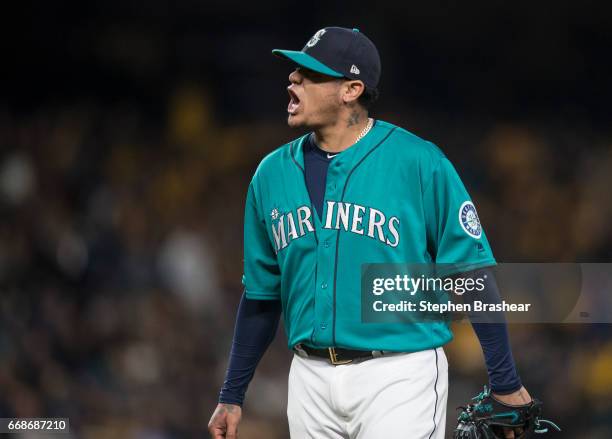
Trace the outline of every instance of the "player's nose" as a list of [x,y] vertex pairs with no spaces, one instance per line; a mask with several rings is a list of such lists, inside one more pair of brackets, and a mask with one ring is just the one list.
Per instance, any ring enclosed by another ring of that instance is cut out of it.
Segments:
[[288,78],[290,83],[293,84],[298,84],[301,82],[302,78],[302,76],[297,69],[290,73],[290,74]]

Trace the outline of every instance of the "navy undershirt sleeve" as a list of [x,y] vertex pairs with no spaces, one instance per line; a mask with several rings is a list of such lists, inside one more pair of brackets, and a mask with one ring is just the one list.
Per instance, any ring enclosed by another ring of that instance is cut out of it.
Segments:
[[225,380],[219,396],[219,403],[242,405],[247,388],[253,376],[258,363],[275,336],[277,331],[282,307],[280,300],[256,300],[248,299],[243,293],[238,309],[231,352]]
[[[504,394],[511,393],[520,389],[522,385],[520,378],[517,372],[511,349],[507,325],[502,313],[485,315],[468,313],[473,328],[479,340],[484,356],[489,378],[489,384],[493,393]],[[501,299],[493,271],[489,267],[463,274],[462,277],[476,277],[484,279],[485,288],[480,294],[485,297],[487,303],[498,303]]]

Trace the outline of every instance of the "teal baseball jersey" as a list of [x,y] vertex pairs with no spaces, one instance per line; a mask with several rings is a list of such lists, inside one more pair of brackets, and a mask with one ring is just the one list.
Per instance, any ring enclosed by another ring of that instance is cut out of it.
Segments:
[[244,284],[247,298],[263,300],[281,299],[289,348],[301,343],[316,347],[339,347],[366,350],[383,350],[412,352],[441,346],[452,339],[451,330],[444,321],[409,323],[365,323],[361,321],[361,265],[375,263],[452,263],[462,272],[496,264],[471,199],[452,164],[435,145],[387,122],[377,121],[367,135],[331,161],[327,176],[323,212],[317,213],[310,200],[304,177],[303,146],[306,136],[297,139],[272,152],[260,164],[249,186],[245,210],[244,243]]

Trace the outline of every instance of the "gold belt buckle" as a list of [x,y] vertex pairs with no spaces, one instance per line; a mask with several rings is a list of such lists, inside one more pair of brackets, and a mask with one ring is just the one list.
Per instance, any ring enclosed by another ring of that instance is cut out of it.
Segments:
[[337,361],[337,355],[334,347],[328,347],[329,355],[330,360],[332,365],[341,365],[350,363],[353,361],[352,359],[339,361],[338,359]]

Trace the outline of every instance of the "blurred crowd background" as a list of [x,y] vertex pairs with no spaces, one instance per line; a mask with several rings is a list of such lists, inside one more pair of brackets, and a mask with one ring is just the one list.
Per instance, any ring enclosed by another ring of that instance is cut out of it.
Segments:
[[[301,133],[285,127],[286,83],[292,66],[269,55],[272,48],[300,48],[315,31],[327,25],[358,27],[378,44],[383,63],[381,95],[372,115],[399,125],[439,145],[455,164],[475,202],[498,262],[609,262],[612,255],[612,80],[612,8],[604,2],[485,2],[321,4],[113,0],[102,3],[49,2],[23,8],[18,18],[7,20],[13,34],[5,58],[0,105],[0,417],[69,417],[74,437],[159,439],[203,437],[225,373],[237,303],[241,295],[243,206],[248,181],[262,156]],[[558,421],[565,430],[555,438],[612,438],[612,332],[609,325],[548,325],[510,325],[515,357],[526,388],[545,401],[545,416]],[[288,438],[285,415],[287,373],[291,356],[282,330],[263,360],[247,394],[241,438]],[[480,348],[469,324],[455,324],[456,339],[446,347],[452,372],[447,420],[454,425],[454,408],[478,391],[487,378]]]

